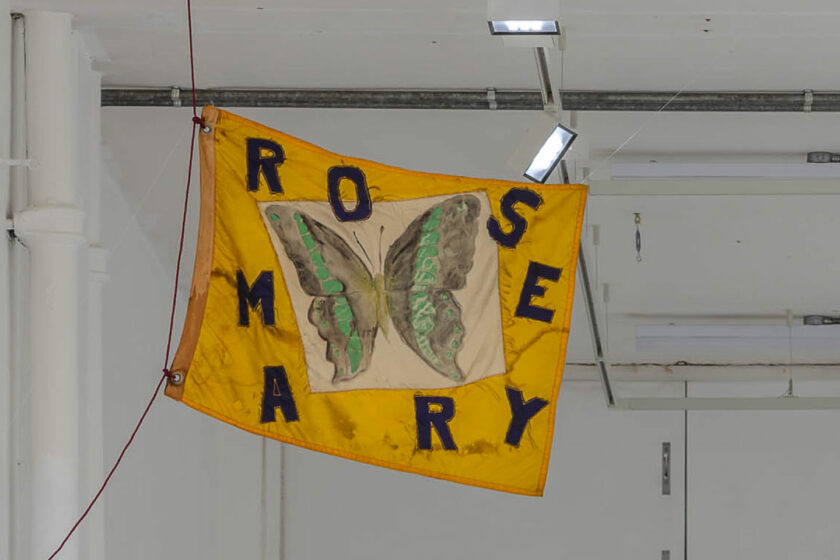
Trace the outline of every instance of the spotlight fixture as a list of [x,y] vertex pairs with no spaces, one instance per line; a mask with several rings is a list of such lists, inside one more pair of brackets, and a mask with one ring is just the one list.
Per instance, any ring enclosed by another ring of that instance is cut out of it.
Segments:
[[539,183],[544,183],[568,150],[576,138],[577,133],[559,124],[558,124],[552,133],[544,143],[534,158],[523,175],[532,181]]
[[554,20],[492,20],[488,22],[491,35],[561,35],[561,30],[558,21]]

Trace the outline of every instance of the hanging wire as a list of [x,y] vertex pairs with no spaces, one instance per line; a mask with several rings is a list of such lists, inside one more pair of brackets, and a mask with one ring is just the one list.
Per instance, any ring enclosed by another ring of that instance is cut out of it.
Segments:
[[131,210],[130,218],[126,222],[122,230],[113,246],[110,250],[111,257],[118,254],[123,244],[129,236],[128,235],[129,231],[134,227],[139,227],[137,217],[144,208],[147,200],[156,190],[161,183],[161,179],[169,165],[170,159],[178,152],[182,145],[189,135],[185,128],[174,143],[169,151],[162,161],[158,172],[146,188],[136,204]]
[[170,356],[174,321],[177,304],[178,287],[184,243],[186,222],[193,165],[196,127],[200,126],[204,127],[204,123],[197,115],[195,87],[194,56],[192,34],[191,0],[186,0],[187,7],[189,48],[192,94],[193,123],[182,217],[178,253],[174,283],[172,304],[170,313],[168,337],[165,354],[163,372],[148,403],[116,460],[96,493],[83,512],[48,560],[55,558],[63,548],[87,516],[104,491],[121,462],[146,418],[148,413],[155,401],[165,380],[173,375],[167,368]]
[[[706,77],[710,69],[717,67],[719,61],[725,54],[733,52],[739,40],[739,34],[737,29],[733,28],[732,33],[733,38],[731,44],[722,46],[715,55],[709,58],[707,64],[698,71],[693,71],[691,76],[683,84],[655,113],[647,118],[609,154],[591,167],[580,182],[585,183],[593,174],[615,158],[632,140],[651,124],[685,91],[695,83]],[[735,2],[735,13],[740,12],[740,2]]]

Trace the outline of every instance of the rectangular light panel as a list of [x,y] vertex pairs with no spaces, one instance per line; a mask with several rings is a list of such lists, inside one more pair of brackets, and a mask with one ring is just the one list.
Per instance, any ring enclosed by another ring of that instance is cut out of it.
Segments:
[[612,164],[612,179],[680,178],[755,178],[788,179],[808,178],[821,179],[840,179],[840,163],[732,163],[693,163],[665,162],[657,163],[627,162]]
[[765,325],[662,325],[660,326],[637,326],[635,330],[636,338],[636,351],[643,352],[753,352],[766,351],[786,353],[791,338],[797,354],[812,352],[817,353],[835,351],[840,347],[840,325],[810,326],[794,326],[790,332],[787,326]]
[[560,28],[559,23],[555,20],[494,20],[488,22],[490,29],[491,35],[560,35]]
[[577,136],[577,133],[558,124],[552,133],[543,145],[523,175],[534,182],[544,183],[571,145]]

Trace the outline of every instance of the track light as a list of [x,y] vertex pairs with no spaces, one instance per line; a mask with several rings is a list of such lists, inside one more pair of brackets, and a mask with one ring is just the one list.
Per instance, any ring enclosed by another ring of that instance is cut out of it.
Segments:
[[552,133],[544,143],[523,175],[534,182],[544,183],[568,150],[576,138],[577,133],[563,126],[558,124]]
[[558,21],[554,20],[492,20],[488,22],[490,29],[491,35],[560,35],[561,31]]

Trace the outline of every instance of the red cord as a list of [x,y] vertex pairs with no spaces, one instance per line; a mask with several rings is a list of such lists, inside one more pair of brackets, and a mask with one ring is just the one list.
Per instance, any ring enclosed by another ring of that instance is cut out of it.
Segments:
[[191,174],[193,162],[196,130],[196,124],[193,124],[191,137],[187,179],[183,207],[178,255],[176,263],[176,269],[168,334],[163,371],[165,376],[171,377],[171,373],[167,369],[169,362],[176,306],[177,302],[179,280],[184,244],[186,220],[189,199],[191,180]]
[[189,47],[190,61],[191,83],[193,119],[194,124],[198,118],[198,124],[203,124],[203,120],[201,120],[197,113],[196,93],[195,82],[194,57],[193,40],[191,5],[191,0],[187,0],[188,31]]
[[127,441],[97,492],[81,515],[64,538],[56,550],[49,556],[48,560],[53,560],[72,536],[87,516],[102,494],[123,459],[156,399],[164,381],[173,376],[167,368],[169,363],[175,314],[177,305],[178,288],[185,235],[185,231],[195,147],[196,126],[204,126],[204,122],[197,114],[193,47],[192,34],[191,0],[186,0],[187,5],[192,96],[193,123],[188,164],[188,168],[181,225],[178,255],[177,259],[172,302],[170,313],[169,326],[164,362],[163,374],[160,378],[150,399]]
[[114,464],[97,492],[87,507],[57,548],[50,556],[48,560],[52,560],[62,549],[88,514],[103,492],[133,441],[148,412],[156,399],[163,381],[166,379],[166,375],[162,375],[156,387],[152,396],[133,431]]

